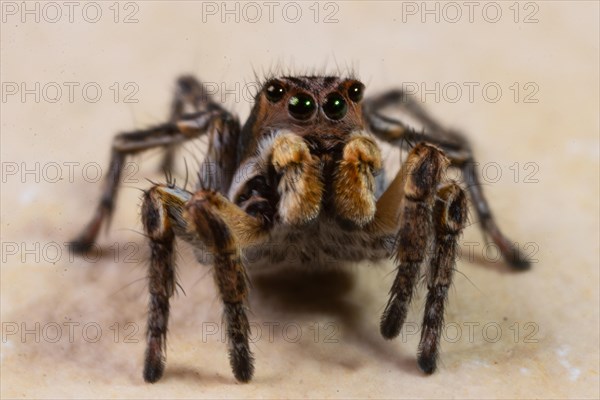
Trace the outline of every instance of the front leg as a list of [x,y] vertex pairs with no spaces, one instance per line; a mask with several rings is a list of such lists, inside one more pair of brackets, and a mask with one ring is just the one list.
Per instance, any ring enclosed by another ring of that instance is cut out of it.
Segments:
[[[248,294],[248,285],[246,271],[241,259],[240,239],[259,235],[261,228],[261,222],[245,214],[221,195],[215,192],[201,191],[194,194],[191,200],[186,204],[183,216],[188,223],[188,232],[198,237],[214,255],[214,279],[219,291],[224,308],[224,315],[226,323],[228,340],[230,365],[237,380],[241,382],[248,382],[252,377],[254,370],[254,358],[249,346],[249,339],[250,327],[246,312],[246,305]],[[245,232],[240,238],[240,231]]]
[[242,382],[250,381],[254,371],[253,356],[249,346],[249,324],[246,312],[248,286],[245,268],[240,257],[241,247],[261,240],[265,232],[262,221],[247,214],[216,192],[203,190],[193,194],[173,186],[156,185],[144,195],[142,215],[145,232],[150,240],[151,256],[149,279],[150,296],[147,333],[147,346],[143,377],[148,382],[155,382],[162,376],[164,369],[164,354],[169,313],[169,300],[175,289],[175,274],[173,240],[177,235],[202,251],[207,251],[214,255],[213,275],[223,304],[228,338],[230,363],[235,377]]
[[444,309],[456,264],[458,248],[458,238],[465,226],[467,219],[467,200],[464,192],[456,183],[452,182],[442,185],[438,190],[434,207],[434,243],[433,252],[427,274],[427,285],[428,291],[421,332],[421,337],[418,350],[418,364],[425,373],[433,373],[436,368],[444,317]]
[[165,196],[160,188],[153,188],[144,194],[142,209],[142,221],[145,232],[149,240],[151,255],[148,276],[148,285],[150,296],[146,339],[147,345],[143,374],[144,380],[148,382],[155,382],[163,375],[165,364],[166,339],[170,307],[170,299],[174,293],[176,284],[174,254],[174,241],[175,235],[168,216],[170,207],[178,206],[180,210],[185,199],[180,196]]
[[398,271],[390,292],[390,297],[381,319],[381,334],[388,339],[396,337],[400,332],[407,315],[407,311],[417,282],[421,265],[428,259],[427,278],[428,292],[423,321],[418,353],[418,365],[425,372],[430,374],[435,371],[444,316],[444,308],[456,263],[459,236],[464,228],[467,218],[467,206],[465,193],[455,182],[440,184],[449,161],[440,149],[432,145],[422,143],[415,146],[409,154],[399,173],[377,203],[378,207],[373,223],[368,227],[381,234],[388,234],[398,228],[396,239],[396,258],[398,262]]
[[448,164],[447,158],[437,147],[422,143],[412,149],[406,161],[396,177],[377,203],[377,211],[374,219],[369,228],[383,234],[396,230],[395,255],[398,266],[397,274],[390,292],[390,297],[381,318],[380,330],[383,336],[388,339],[394,338],[399,334],[407,316],[407,312],[417,281],[421,266],[427,257],[432,241],[432,214],[435,190]]

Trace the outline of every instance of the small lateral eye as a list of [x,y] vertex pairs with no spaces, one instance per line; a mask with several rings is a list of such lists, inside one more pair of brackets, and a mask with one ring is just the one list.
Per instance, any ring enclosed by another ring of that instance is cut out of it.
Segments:
[[271,82],[271,83],[267,85],[266,92],[266,96],[269,101],[273,103],[275,103],[282,99],[285,93],[285,89],[280,83],[276,82]]
[[288,104],[288,108],[290,115],[296,119],[301,120],[306,120],[310,118],[314,113],[316,109],[316,105],[315,101],[312,97],[307,94],[300,93],[290,98]]
[[363,96],[364,89],[364,85],[359,82],[355,82],[357,83],[352,84],[348,90],[348,96],[350,100],[356,103],[362,100]]
[[346,114],[348,108],[346,100],[338,93],[335,92],[328,95],[325,100],[323,104],[323,110],[328,118],[335,120],[339,120],[343,118]]

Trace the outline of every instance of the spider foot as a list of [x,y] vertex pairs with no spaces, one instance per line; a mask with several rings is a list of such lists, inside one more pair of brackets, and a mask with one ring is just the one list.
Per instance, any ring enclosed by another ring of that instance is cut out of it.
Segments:
[[239,302],[237,303],[225,303],[225,317],[227,321],[227,328],[229,343],[229,358],[231,367],[235,378],[240,382],[249,382],[253,376],[254,370],[254,358],[249,346],[249,338],[250,326],[246,314],[243,303]]
[[429,354],[419,354],[417,361],[419,367],[424,373],[429,374],[433,374],[437,368],[437,355]]
[[385,313],[382,317],[380,323],[380,332],[384,338],[390,340],[396,338],[399,334],[401,330],[403,320],[404,320],[403,314],[401,309],[398,305],[394,304],[388,308]]
[[[144,380],[149,383],[154,383],[158,381],[163,375],[165,367],[165,361],[162,356],[162,352],[160,349],[156,350],[155,346],[149,346],[146,353],[143,375]],[[157,346],[161,346],[158,343]]]
[[506,255],[506,260],[513,269],[520,271],[525,271],[531,269],[531,260],[517,248],[514,246],[511,252],[507,257]]
[[94,244],[94,242],[81,238],[77,238],[69,242],[69,249],[75,254],[76,254],[80,255],[85,254],[91,250]]

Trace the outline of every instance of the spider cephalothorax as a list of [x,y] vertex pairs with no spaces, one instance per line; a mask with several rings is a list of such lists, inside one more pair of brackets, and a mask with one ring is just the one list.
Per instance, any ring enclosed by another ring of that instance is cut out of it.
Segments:
[[[198,187],[194,192],[170,183],[153,185],[143,196],[142,220],[150,245],[149,290],[150,294],[144,379],[152,383],[162,377],[170,299],[175,287],[174,240],[176,236],[192,244],[199,261],[213,263],[214,278],[224,307],[231,365],[236,379],[247,382],[253,376],[253,357],[249,345],[249,322],[245,312],[248,293],[247,270],[285,267],[320,268],[323,255],[342,264],[354,261],[392,258],[399,268],[379,327],[384,338],[395,338],[402,328],[420,269],[425,266],[428,292],[419,347],[418,364],[427,374],[435,371],[445,304],[457,254],[457,240],[467,221],[467,196],[456,182],[444,180],[444,171],[449,167],[460,168],[484,232],[498,245],[506,260],[516,268],[527,268],[528,262],[498,229],[481,191],[471,149],[463,135],[445,129],[427,114],[418,103],[399,90],[363,100],[364,85],[357,80],[328,76],[305,76],[268,79],[256,96],[255,104],[243,129],[236,118],[209,97],[199,81],[188,76],[179,79],[169,122],[149,129],[117,135],[112,146],[110,173],[95,215],[73,244],[81,252],[93,245],[102,224],[110,218],[125,157],[155,147],[166,147],[164,167],[170,169],[176,145],[206,134],[209,139]],[[383,178],[381,153],[375,137],[409,151],[405,161],[386,187]],[[400,121],[381,114],[387,106],[403,109],[423,125],[423,133],[415,132]],[[298,252],[293,261],[285,257],[288,244],[294,244]],[[254,252],[251,260],[246,253],[250,247]],[[183,112],[189,106],[193,113]]]

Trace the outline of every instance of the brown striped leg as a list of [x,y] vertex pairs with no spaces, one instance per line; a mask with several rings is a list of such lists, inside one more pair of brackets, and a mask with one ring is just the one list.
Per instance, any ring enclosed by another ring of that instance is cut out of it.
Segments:
[[442,186],[438,191],[434,209],[433,223],[435,232],[435,236],[433,253],[427,273],[427,283],[428,291],[418,352],[418,364],[423,371],[429,374],[435,372],[438,355],[439,345],[444,319],[444,308],[456,263],[458,244],[458,238],[467,222],[467,201],[464,191],[455,183],[449,183]]
[[[395,280],[390,290],[390,297],[381,318],[380,330],[383,336],[388,339],[396,337],[400,332],[407,315],[407,311],[418,279],[420,267],[426,258],[432,239],[432,218],[433,202],[436,188],[441,178],[442,173],[448,165],[448,161],[443,152],[433,145],[422,143],[414,147],[409,154],[406,162],[396,178],[377,203],[381,208],[376,214],[374,224],[379,225],[394,223],[398,226],[396,241],[396,258],[398,269]],[[399,208],[392,205],[395,200]]]
[[[214,276],[224,307],[224,314],[227,326],[230,365],[237,380],[243,382],[248,382],[252,377],[254,370],[253,355],[250,349],[248,337],[250,330],[245,306],[248,294],[248,288],[246,272],[241,260],[240,247],[232,226],[234,220],[227,220],[235,216],[227,212],[238,208],[221,195],[214,192],[201,191],[196,193],[186,205],[184,217],[190,225],[189,230],[198,235],[201,241],[207,244],[214,255]],[[251,220],[257,230],[259,229],[258,222],[246,214],[244,220]]]
[[250,216],[220,194],[213,191],[203,190],[193,194],[173,186],[156,185],[145,194],[142,215],[145,231],[149,238],[152,252],[149,276],[150,299],[148,319],[147,346],[144,370],[144,379],[149,382],[156,382],[162,375],[164,368],[164,353],[169,312],[169,299],[173,294],[175,282],[175,269],[173,259],[173,240],[176,235],[189,242],[199,250],[211,252],[214,256],[213,274],[224,308],[224,314],[227,325],[230,362],[235,378],[244,383],[251,379],[254,370],[252,353],[249,347],[249,323],[246,314],[246,303],[248,292],[245,269],[241,261],[241,247],[257,242],[263,236],[264,230],[263,221]]
[[142,220],[145,232],[150,241],[151,257],[148,275],[150,299],[148,309],[147,338],[147,345],[143,375],[145,381],[154,383],[162,376],[165,363],[166,339],[170,306],[168,301],[174,292],[175,284],[174,241],[174,232],[168,217],[167,207],[159,190],[152,189],[144,194],[142,209]]

